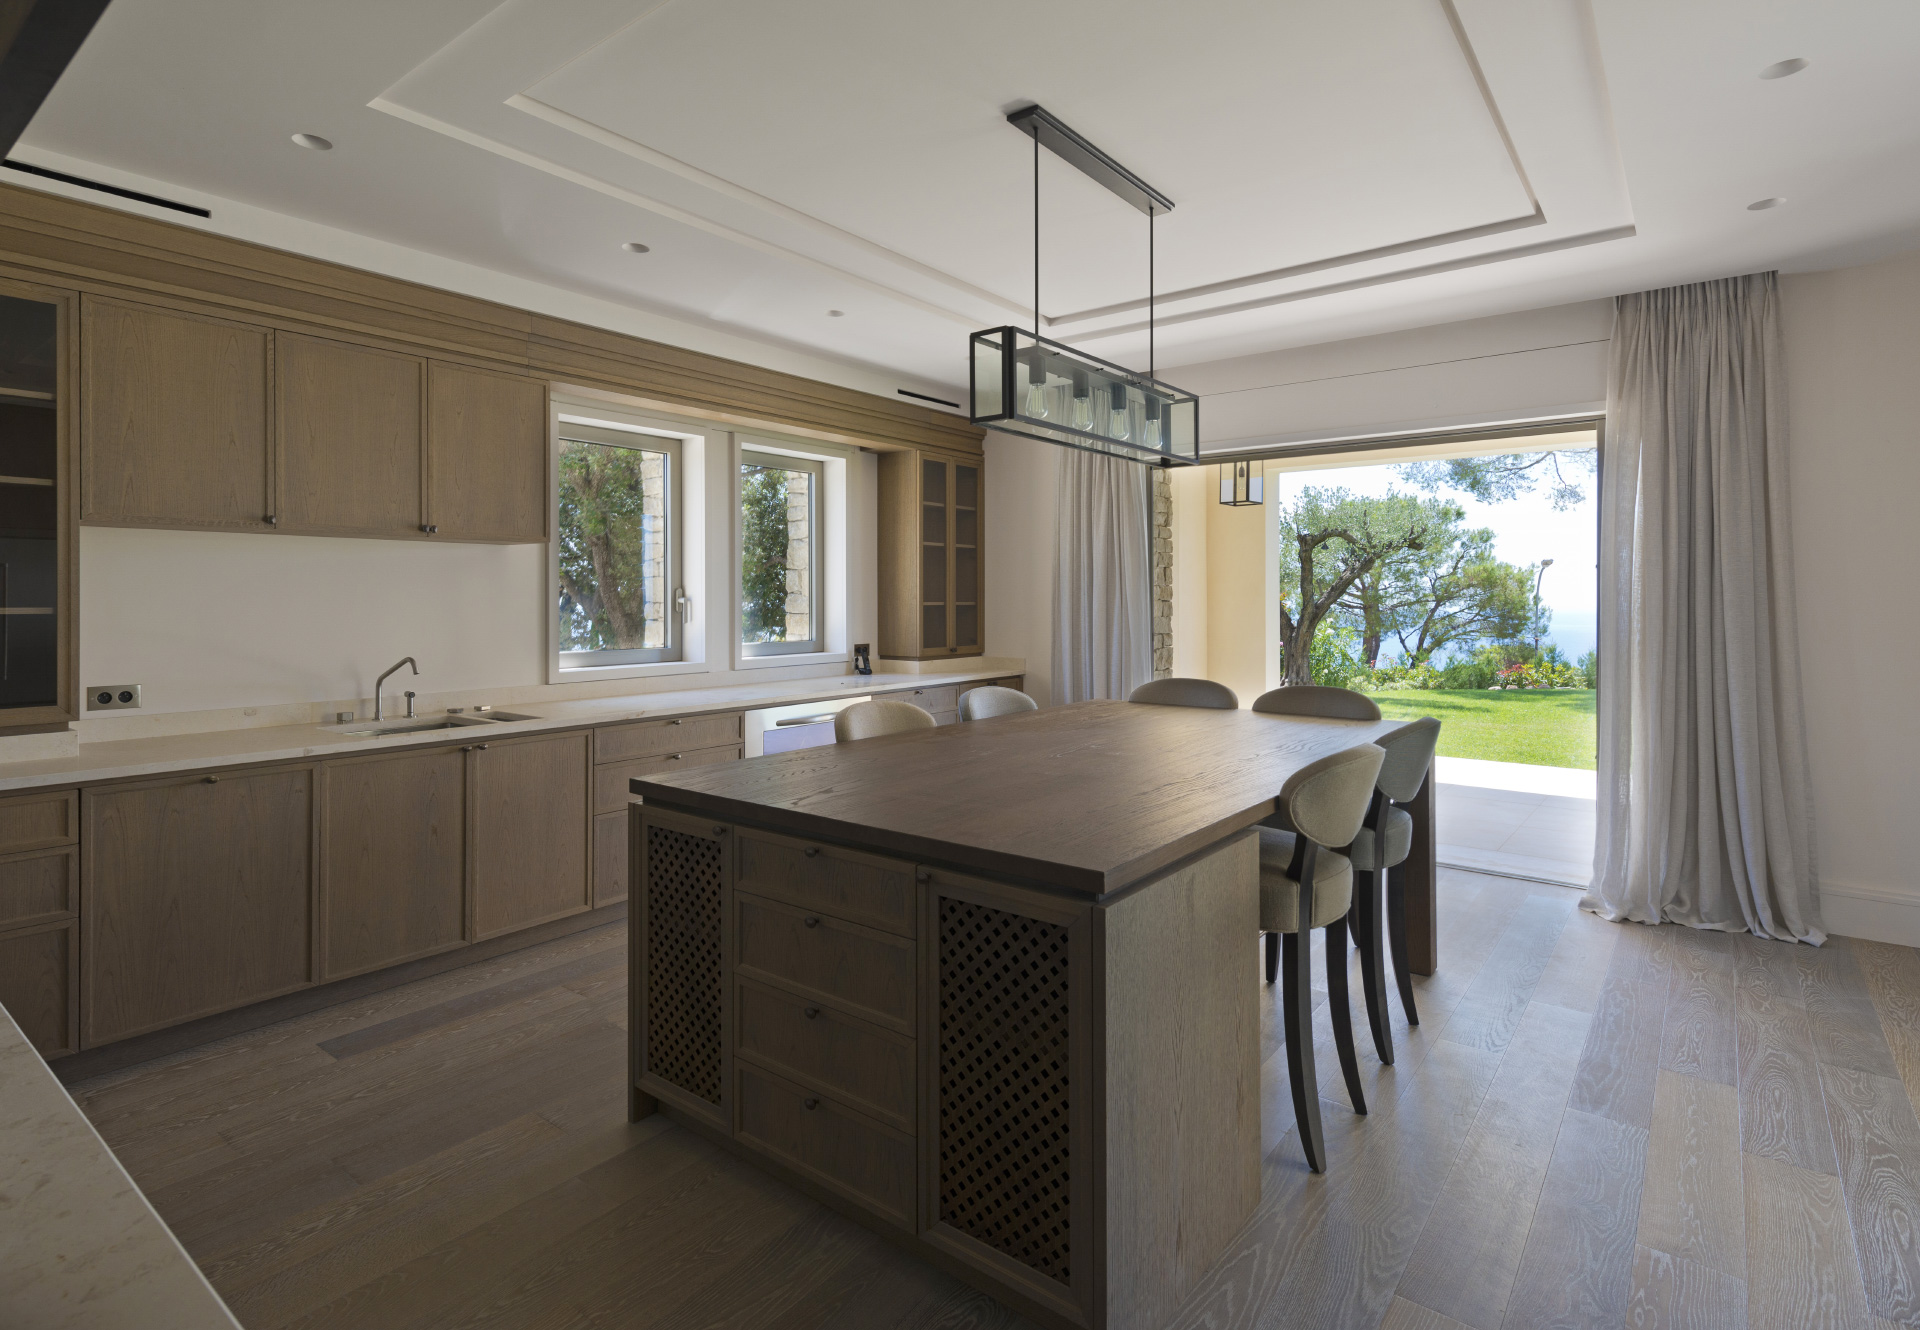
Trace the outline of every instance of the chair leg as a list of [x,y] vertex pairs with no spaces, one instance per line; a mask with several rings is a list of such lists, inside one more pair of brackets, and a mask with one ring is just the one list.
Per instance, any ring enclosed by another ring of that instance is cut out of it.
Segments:
[[1302,944],[1308,935],[1296,932],[1280,935],[1283,975],[1283,1019],[1290,1082],[1298,1132],[1310,1171],[1324,1173],[1324,1142],[1313,1053],[1311,1022],[1312,1000],[1307,949]]
[[1384,981],[1383,928],[1379,873],[1356,871],[1354,880],[1355,892],[1350,916],[1354,934],[1360,950],[1363,988],[1368,1020],[1379,1060],[1386,1065],[1393,1065],[1394,1052]]
[[1388,935],[1403,1010],[1409,1026],[1418,1026],[1419,1022],[1409,962],[1405,901],[1405,864],[1388,869],[1386,891]]
[[1365,1116],[1368,1110],[1360,1077],[1353,1037],[1346,958],[1347,920],[1343,917],[1332,922],[1325,928],[1325,950],[1330,1016],[1339,1060],[1354,1112]]
[[1262,935],[1264,944],[1264,966],[1266,983],[1270,985],[1274,983],[1277,975],[1280,950],[1280,934],[1270,932]]

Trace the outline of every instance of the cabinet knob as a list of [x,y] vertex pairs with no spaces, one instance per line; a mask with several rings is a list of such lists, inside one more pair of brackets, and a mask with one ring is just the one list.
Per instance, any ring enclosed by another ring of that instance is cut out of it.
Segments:
[[263,519],[266,525],[273,526],[277,526],[277,514],[267,513]]
[[203,778],[203,783],[211,784],[218,783],[220,778],[216,775],[208,775]]
[[679,726],[683,724],[683,720],[678,718],[669,720],[668,724],[672,726]]
[[808,846],[803,849],[803,856],[810,858],[818,856],[820,852],[820,847],[816,846]]
[[808,1006],[803,1009],[803,1014],[808,1020],[816,1019],[820,1014],[820,1008],[816,1006]]
[[463,746],[462,751],[468,752],[481,751],[486,749],[488,745],[484,743],[476,744]]
[[437,533],[437,524],[421,524],[419,529],[422,533],[431,535]]
[[820,920],[818,916],[807,915],[803,919],[803,925],[809,929],[818,927]]
[[729,828],[724,825],[715,825],[712,829],[712,834],[717,837],[725,835]]
[[923,868],[915,870],[915,881],[922,883],[927,883],[931,881],[932,874],[930,870]]
[[670,756],[667,760],[672,761],[677,761],[682,760],[684,755],[676,753]]
[[803,1100],[803,1107],[810,1111],[817,1109],[821,1100],[815,1097],[808,1097]]

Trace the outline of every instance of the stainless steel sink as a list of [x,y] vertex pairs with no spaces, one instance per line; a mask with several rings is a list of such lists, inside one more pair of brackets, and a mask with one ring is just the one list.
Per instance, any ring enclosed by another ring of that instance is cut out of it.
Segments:
[[365,728],[336,730],[347,737],[373,737],[447,730],[488,725],[489,719],[461,717],[447,717],[439,719],[404,721],[382,724]]
[[489,710],[475,713],[477,719],[485,721],[509,722],[537,720],[542,718],[529,714],[495,710]]

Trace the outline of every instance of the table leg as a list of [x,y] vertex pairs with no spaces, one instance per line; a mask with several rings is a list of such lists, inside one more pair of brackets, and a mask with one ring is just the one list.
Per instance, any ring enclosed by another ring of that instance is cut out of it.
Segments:
[[1437,967],[1437,934],[1436,901],[1437,865],[1436,834],[1433,801],[1432,767],[1414,798],[1405,806],[1412,818],[1412,847],[1402,869],[1405,876],[1405,908],[1410,967],[1415,974],[1432,975]]

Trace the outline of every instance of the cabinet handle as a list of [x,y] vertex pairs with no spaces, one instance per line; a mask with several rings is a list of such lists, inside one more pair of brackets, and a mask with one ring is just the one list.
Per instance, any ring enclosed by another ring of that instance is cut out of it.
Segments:
[[712,829],[712,834],[717,837],[725,835],[729,828],[724,825],[715,825]]
[[265,524],[272,526],[277,526],[277,514],[268,513],[264,517]]
[[816,1019],[820,1014],[820,1008],[816,1006],[808,1006],[803,1009],[803,1014],[808,1020]]
[[807,915],[803,919],[803,925],[810,929],[819,927],[820,921],[818,916]]
[[677,761],[682,760],[684,755],[675,753],[666,760],[673,761]]
[[208,775],[203,778],[203,783],[211,784],[218,783],[220,778],[216,775]]
[[422,533],[432,535],[437,533],[437,524],[421,524],[419,529]]
[[462,751],[467,752],[471,752],[485,750],[489,745],[483,743],[463,746]]
[[810,1111],[817,1109],[820,1102],[818,1098],[814,1097],[808,1097],[803,1100],[803,1107]]
[[922,883],[927,883],[931,881],[932,874],[930,870],[924,868],[916,869],[915,876],[915,881]]
[[803,849],[803,856],[810,858],[818,856],[820,852],[820,847],[816,846],[808,846]]
[[683,724],[683,719],[672,719],[667,722],[671,726],[679,726]]

